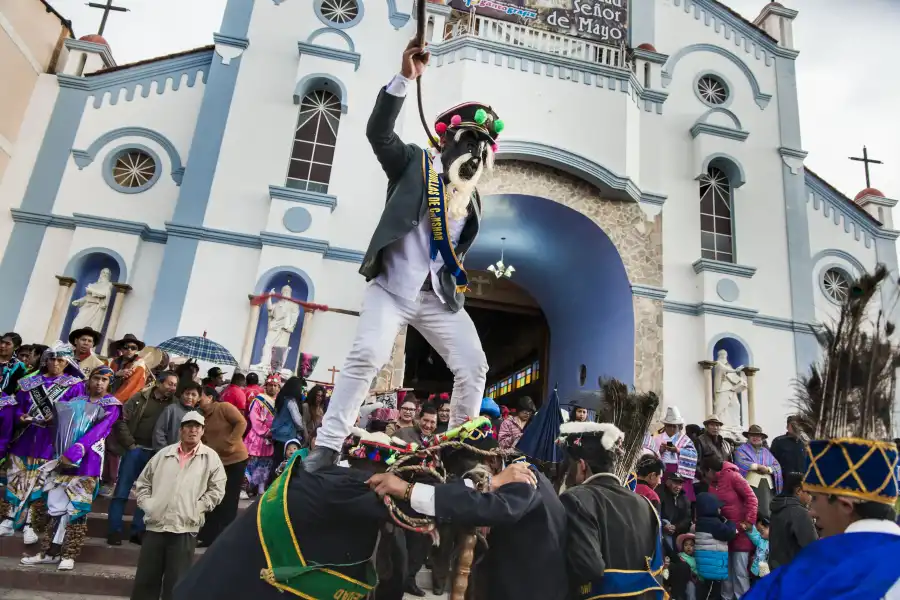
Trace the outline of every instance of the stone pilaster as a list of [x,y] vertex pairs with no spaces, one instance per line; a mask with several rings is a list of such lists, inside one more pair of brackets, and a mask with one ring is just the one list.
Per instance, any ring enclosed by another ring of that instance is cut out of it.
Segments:
[[387,391],[396,388],[402,387],[405,373],[405,349],[407,334],[407,326],[404,326],[397,335],[391,354],[391,358],[382,368],[377,375],[373,389],[377,391]]

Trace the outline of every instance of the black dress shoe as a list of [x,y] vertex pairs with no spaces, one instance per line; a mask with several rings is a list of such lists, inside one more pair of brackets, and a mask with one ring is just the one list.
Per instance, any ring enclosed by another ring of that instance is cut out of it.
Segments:
[[114,532],[109,534],[107,540],[107,544],[111,546],[122,546],[122,536],[120,532]]
[[418,597],[426,597],[426,592],[419,588],[415,582],[410,582],[405,585],[404,592]]
[[314,472],[325,467],[337,465],[341,453],[326,447],[316,446],[301,463],[303,469],[308,472]]
[[445,593],[445,582],[438,580],[437,581],[433,580],[432,587],[432,591],[433,595],[440,596]]
[[129,539],[130,543],[137,545],[142,545],[142,534],[138,533],[131,535]]

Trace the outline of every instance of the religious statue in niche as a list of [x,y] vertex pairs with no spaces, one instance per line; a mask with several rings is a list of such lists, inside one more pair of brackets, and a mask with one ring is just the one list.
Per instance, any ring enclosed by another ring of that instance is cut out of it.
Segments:
[[107,268],[102,268],[97,281],[87,285],[84,296],[73,301],[72,304],[77,310],[71,326],[72,331],[85,328],[90,328],[98,332],[102,330],[108,306],[112,297],[113,287],[111,281],[111,271]]
[[292,289],[289,284],[281,288],[280,299],[272,288],[269,293],[270,297],[266,301],[266,307],[268,316],[267,331],[259,363],[265,365],[272,359],[272,352],[274,348],[288,348],[291,336],[298,322],[301,306],[291,301]]
[[722,349],[717,352],[717,359],[713,369],[714,412],[728,428],[741,427],[741,395],[747,388],[747,381],[746,376],[743,372],[744,364],[734,369],[728,361],[726,350]]

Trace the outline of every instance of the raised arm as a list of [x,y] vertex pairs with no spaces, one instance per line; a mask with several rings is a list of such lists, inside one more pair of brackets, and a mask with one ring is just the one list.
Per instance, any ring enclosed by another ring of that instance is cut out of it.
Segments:
[[401,110],[410,85],[424,70],[427,63],[427,55],[423,55],[423,50],[411,42],[403,53],[400,73],[386,86],[380,91],[369,119],[366,131],[367,138],[379,162],[390,181],[394,181],[400,177],[415,153],[414,147],[406,145],[395,133],[395,124]]

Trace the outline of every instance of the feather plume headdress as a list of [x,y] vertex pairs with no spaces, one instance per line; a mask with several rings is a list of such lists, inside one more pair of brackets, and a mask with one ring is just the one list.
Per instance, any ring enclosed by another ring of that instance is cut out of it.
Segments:
[[641,452],[642,444],[659,404],[659,397],[653,392],[641,393],[630,391],[627,385],[615,379],[606,379],[601,381],[601,389],[593,393],[600,407],[597,413],[599,423],[569,422],[561,426],[559,439],[576,456],[585,436],[602,436],[601,445],[605,450],[616,454],[615,469],[614,473],[623,481],[627,480]]
[[900,348],[890,339],[896,326],[886,319],[886,308],[872,303],[888,276],[886,268],[881,264],[874,272],[865,274],[851,284],[836,323],[824,327],[815,333],[823,354],[820,362],[798,381],[795,403],[804,422],[811,429],[812,439],[807,448],[807,466],[804,477],[805,488],[810,491],[838,495],[862,501],[871,501],[894,504],[898,494],[896,475],[897,449],[892,441],[894,400],[896,391],[896,371],[900,366]]

